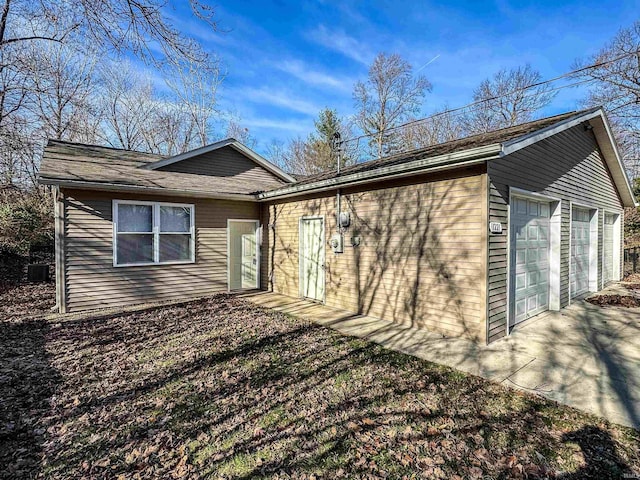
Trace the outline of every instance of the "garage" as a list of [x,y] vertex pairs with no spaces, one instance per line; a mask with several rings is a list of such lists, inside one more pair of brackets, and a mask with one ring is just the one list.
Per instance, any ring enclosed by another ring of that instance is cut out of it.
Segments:
[[589,210],[575,207],[572,209],[571,236],[571,264],[570,283],[571,299],[589,292],[589,280],[590,274],[589,270],[590,262],[590,214]]
[[514,197],[512,201],[511,218],[511,295],[514,300],[511,304],[513,309],[511,317],[513,325],[549,309],[549,290],[550,270],[549,266],[550,240],[550,206],[548,202],[533,199]]

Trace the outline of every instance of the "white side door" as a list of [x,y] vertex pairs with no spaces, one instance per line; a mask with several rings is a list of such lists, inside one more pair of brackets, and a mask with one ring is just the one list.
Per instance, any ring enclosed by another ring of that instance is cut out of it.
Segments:
[[303,218],[300,222],[300,282],[301,296],[307,298],[318,301],[324,301],[325,279],[324,262],[325,262],[324,239],[324,219],[315,217],[313,218]]
[[258,288],[259,268],[259,250],[257,242],[259,222],[252,220],[228,220],[228,276],[229,290],[248,289],[253,289]]
[[248,233],[243,233],[241,236],[242,254],[241,263],[241,282],[242,288],[257,288],[257,257],[256,230]]

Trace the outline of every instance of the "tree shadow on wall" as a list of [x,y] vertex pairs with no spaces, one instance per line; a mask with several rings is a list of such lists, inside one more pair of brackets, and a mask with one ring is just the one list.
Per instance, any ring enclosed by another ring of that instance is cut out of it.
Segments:
[[354,248],[353,268],[358,306],[358,313],[382,318],[414,327],[437,328],[458,335],[478,337],[481,329],[478,314],[473,310],[478,304],[468,299],[479,299],[481,276],[481,225],[476,229],[474,213],[480,214],[477,203],[470,206],[469,197],[476,192],[473,186],[465,182],[446,181],[359,193],[346,196],[347,205],[352,213],[354,234],[362,237],[362,245]]

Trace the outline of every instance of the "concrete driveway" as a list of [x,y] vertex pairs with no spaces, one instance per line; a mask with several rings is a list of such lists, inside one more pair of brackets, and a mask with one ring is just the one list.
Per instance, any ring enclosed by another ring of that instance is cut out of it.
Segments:
[[640,429],[640,308],[599,307],[580,300],[559,312],[549,312],[525,322],[508,337],[487,346],[456,338],[443,338],[441,335],[366,316],[357,315],[302,300],[266,292],[247,294],[247,299],[261,305],[315,321],[344,333],[368,339],[392,349],[445,365],[516,388],[531,392],[606,418],[610,421]]
[[508,385],[537,393],[557,401],[604,417],[614,422],[640,429],[640,309],[628,309],[621,307],[599,307],[580,301],[559,312],[553,312],[536,319],[516,330],[501,346],[514,354],[531,356],[531,361],[511,373],[504,381]]

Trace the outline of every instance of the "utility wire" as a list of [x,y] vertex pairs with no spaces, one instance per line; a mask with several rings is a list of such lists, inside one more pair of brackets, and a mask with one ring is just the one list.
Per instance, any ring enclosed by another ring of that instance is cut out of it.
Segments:
[[[439,116],[455,113],[458,115],[464,110],[477,105],[495,100],[516,93],[552,83],[565,78],[570,77],[582,72],[617,62],[629,56],[640,54],[640,49],[633,52],[629,52],[610,60],[596,63],[573,70],[547,80],[538,82],[492,97],[472,102],[463,106],[436,113],[423,118],[410,121],[384,130],[375,134],[365,134],[340,141],[341,144],[356,141],[379,134],[407,127],[408,126],[425,122]],[[579,85],[596,81],[598,79],[588,79],[557,87],[544,93],[546,93],[572,87]]]

